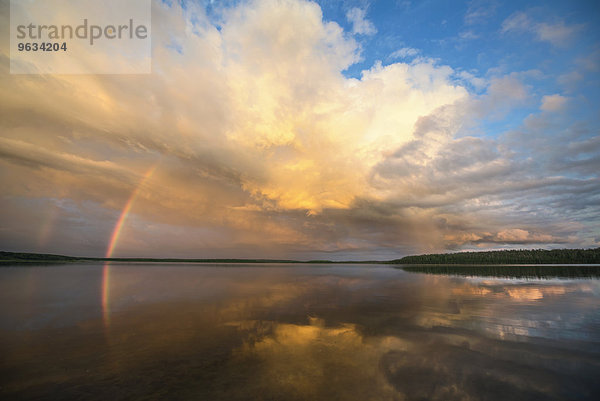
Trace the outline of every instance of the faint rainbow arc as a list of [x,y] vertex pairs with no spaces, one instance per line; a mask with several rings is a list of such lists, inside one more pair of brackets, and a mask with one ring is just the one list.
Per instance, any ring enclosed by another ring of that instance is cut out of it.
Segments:
[[[119,238],[126,219],[136,199],[144,185],[148,181],[155,171],[157,166],[155,165],[147,171],[136,188],[133,191],[123,209],[113,230],[105,256],[105,258],[111,258]],[[110,296],[110,262],[106,261],[103,267],[102,276],[102,297],[101,301],[104,326],[107,327],[110,325],[110,306],[109,302]]]
[[156,165],[148,170],[136,188],[131,195],[122,211],[113,231],[110,239],[105,258],[111,258],[115,247],[117,243],[122,229],[125,221],[140,191],[144,185],[147,180],[151,177],[156,169]]

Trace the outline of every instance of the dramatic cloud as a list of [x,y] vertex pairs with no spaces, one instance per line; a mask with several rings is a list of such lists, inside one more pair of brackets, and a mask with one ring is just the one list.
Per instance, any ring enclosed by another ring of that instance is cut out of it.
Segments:
[[[115,256],[277,257],[388,258],[415,252],[476,247],[562,245],[592,246],[597,237],[598,141],[587,125],[546,119],[557,118],[567,99],[559,95],[544,96],[541,107],[500,135],[486,135],[486,121],[497,121],[521,107],[533,106],[536,97],[525,82],[526,73],[494,73],[481,77],[420,56],[407,63],[372,63],[355,79],[343,73],[362,58],[360,45],[335,22],[325,20],[318,4],[299,0],[255,0],[220,9],[218,15],[207,15],[202,6],[153,3],[153,73],[149,75],[10,75],[4,62],[0,76],[0,181],[3,186],[1,243],[9,249],[96,255],[103,255],[118,216],[134,190],[140,189],[115,251]],[[347,12],[355,34],[373,34],[377,32],[361,8]],[[416,57],[418,50],[406,46],[392,54],[392,58]],[[2,43],[2,58],[8,60],[8,48]],[[513,20],[507,32],[521,25]]]

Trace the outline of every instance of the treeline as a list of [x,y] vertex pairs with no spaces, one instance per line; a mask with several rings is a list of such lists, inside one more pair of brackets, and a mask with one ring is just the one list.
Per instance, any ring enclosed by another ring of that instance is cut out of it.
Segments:
[[110,258],[88,257],[79,257],[51,254],[27,253],[0,251],[0,264],[44,263],[42,264],[84,262],[138,262],[161,263],[208,263],[231,264],[246,264],[250,263],[257,264],[263,264],[267,263],[276,264],[296,264],[300,263],[307,264],[328,264],[341,263],[350,264],[383,263],[380,261],[341,261],[318,260],[300,261],[285,259],[245,259],[231,258],[227,259],[205,258],[186,259],[178,258]]
[[170,258],[108,258],[86,257],[77,257],[52,254],[24,253],[0,251],[0,263],[56,263],[79,262],[149,262],[172,263],[298,263],[292,260],[251,259],[192,259]]
[[465,252],[442,254],[428,254],[424,255],[408,256],[392,261],[393,263],[406,264],[600,264],[600,248],[593,249],[566,249],[544,250],[540,249],[534,250],[509,250],[474,252]]
[[0,263],[28,263],[41,262],[56,263],[71,262],[88,259],[61,255],[49,254],[24,253],[0,251]]
[[433,254],[409,256],[389,261],[340,261],[318,260],[303,261],[263,259],[217,259],[139,258],[108,258],[78,257],[50,254],[20,253],[0,251],[0,264],[29,263],[63,263],[86,262],[147,262],[170,263],[269,263],[292,264],[298,263],[309,264],[432,264],[492,265],[513,264],[600,264],[600,248],[594,249],[514,250],[451,253],[447,254]]

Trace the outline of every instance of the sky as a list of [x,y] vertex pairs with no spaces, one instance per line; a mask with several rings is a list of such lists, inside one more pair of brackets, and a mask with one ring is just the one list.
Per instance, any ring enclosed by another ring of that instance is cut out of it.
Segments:
[[152,2],[152,73],[135,75],[10,75],[9,70],[9,1],[0,0],[0,96],[0,250],[67,254],[81,256],[216,258],[263,258],[384,260],[411,254],[468,250],[599,247],[600,238],[600,5],[594,1],[319,1],[289,0]]

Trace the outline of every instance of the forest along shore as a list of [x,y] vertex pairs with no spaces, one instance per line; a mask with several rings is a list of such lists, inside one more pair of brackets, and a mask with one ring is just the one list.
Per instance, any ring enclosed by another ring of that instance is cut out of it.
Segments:
[[0,264],[45,263],[117,262],[200,263],[276,263],[331,264],[426,264],[449,265],[502,265],[535,264],[600,264],[600,248],[593,249],[517,250],[508,250],[417,255],[404,257],[399,259],[384,261],[341,261],[319,260],[300,261],[294,260],[259,259],[205,259],[153,258],[108,258],[78,257],[52,254],[22,253],[0,251]]

